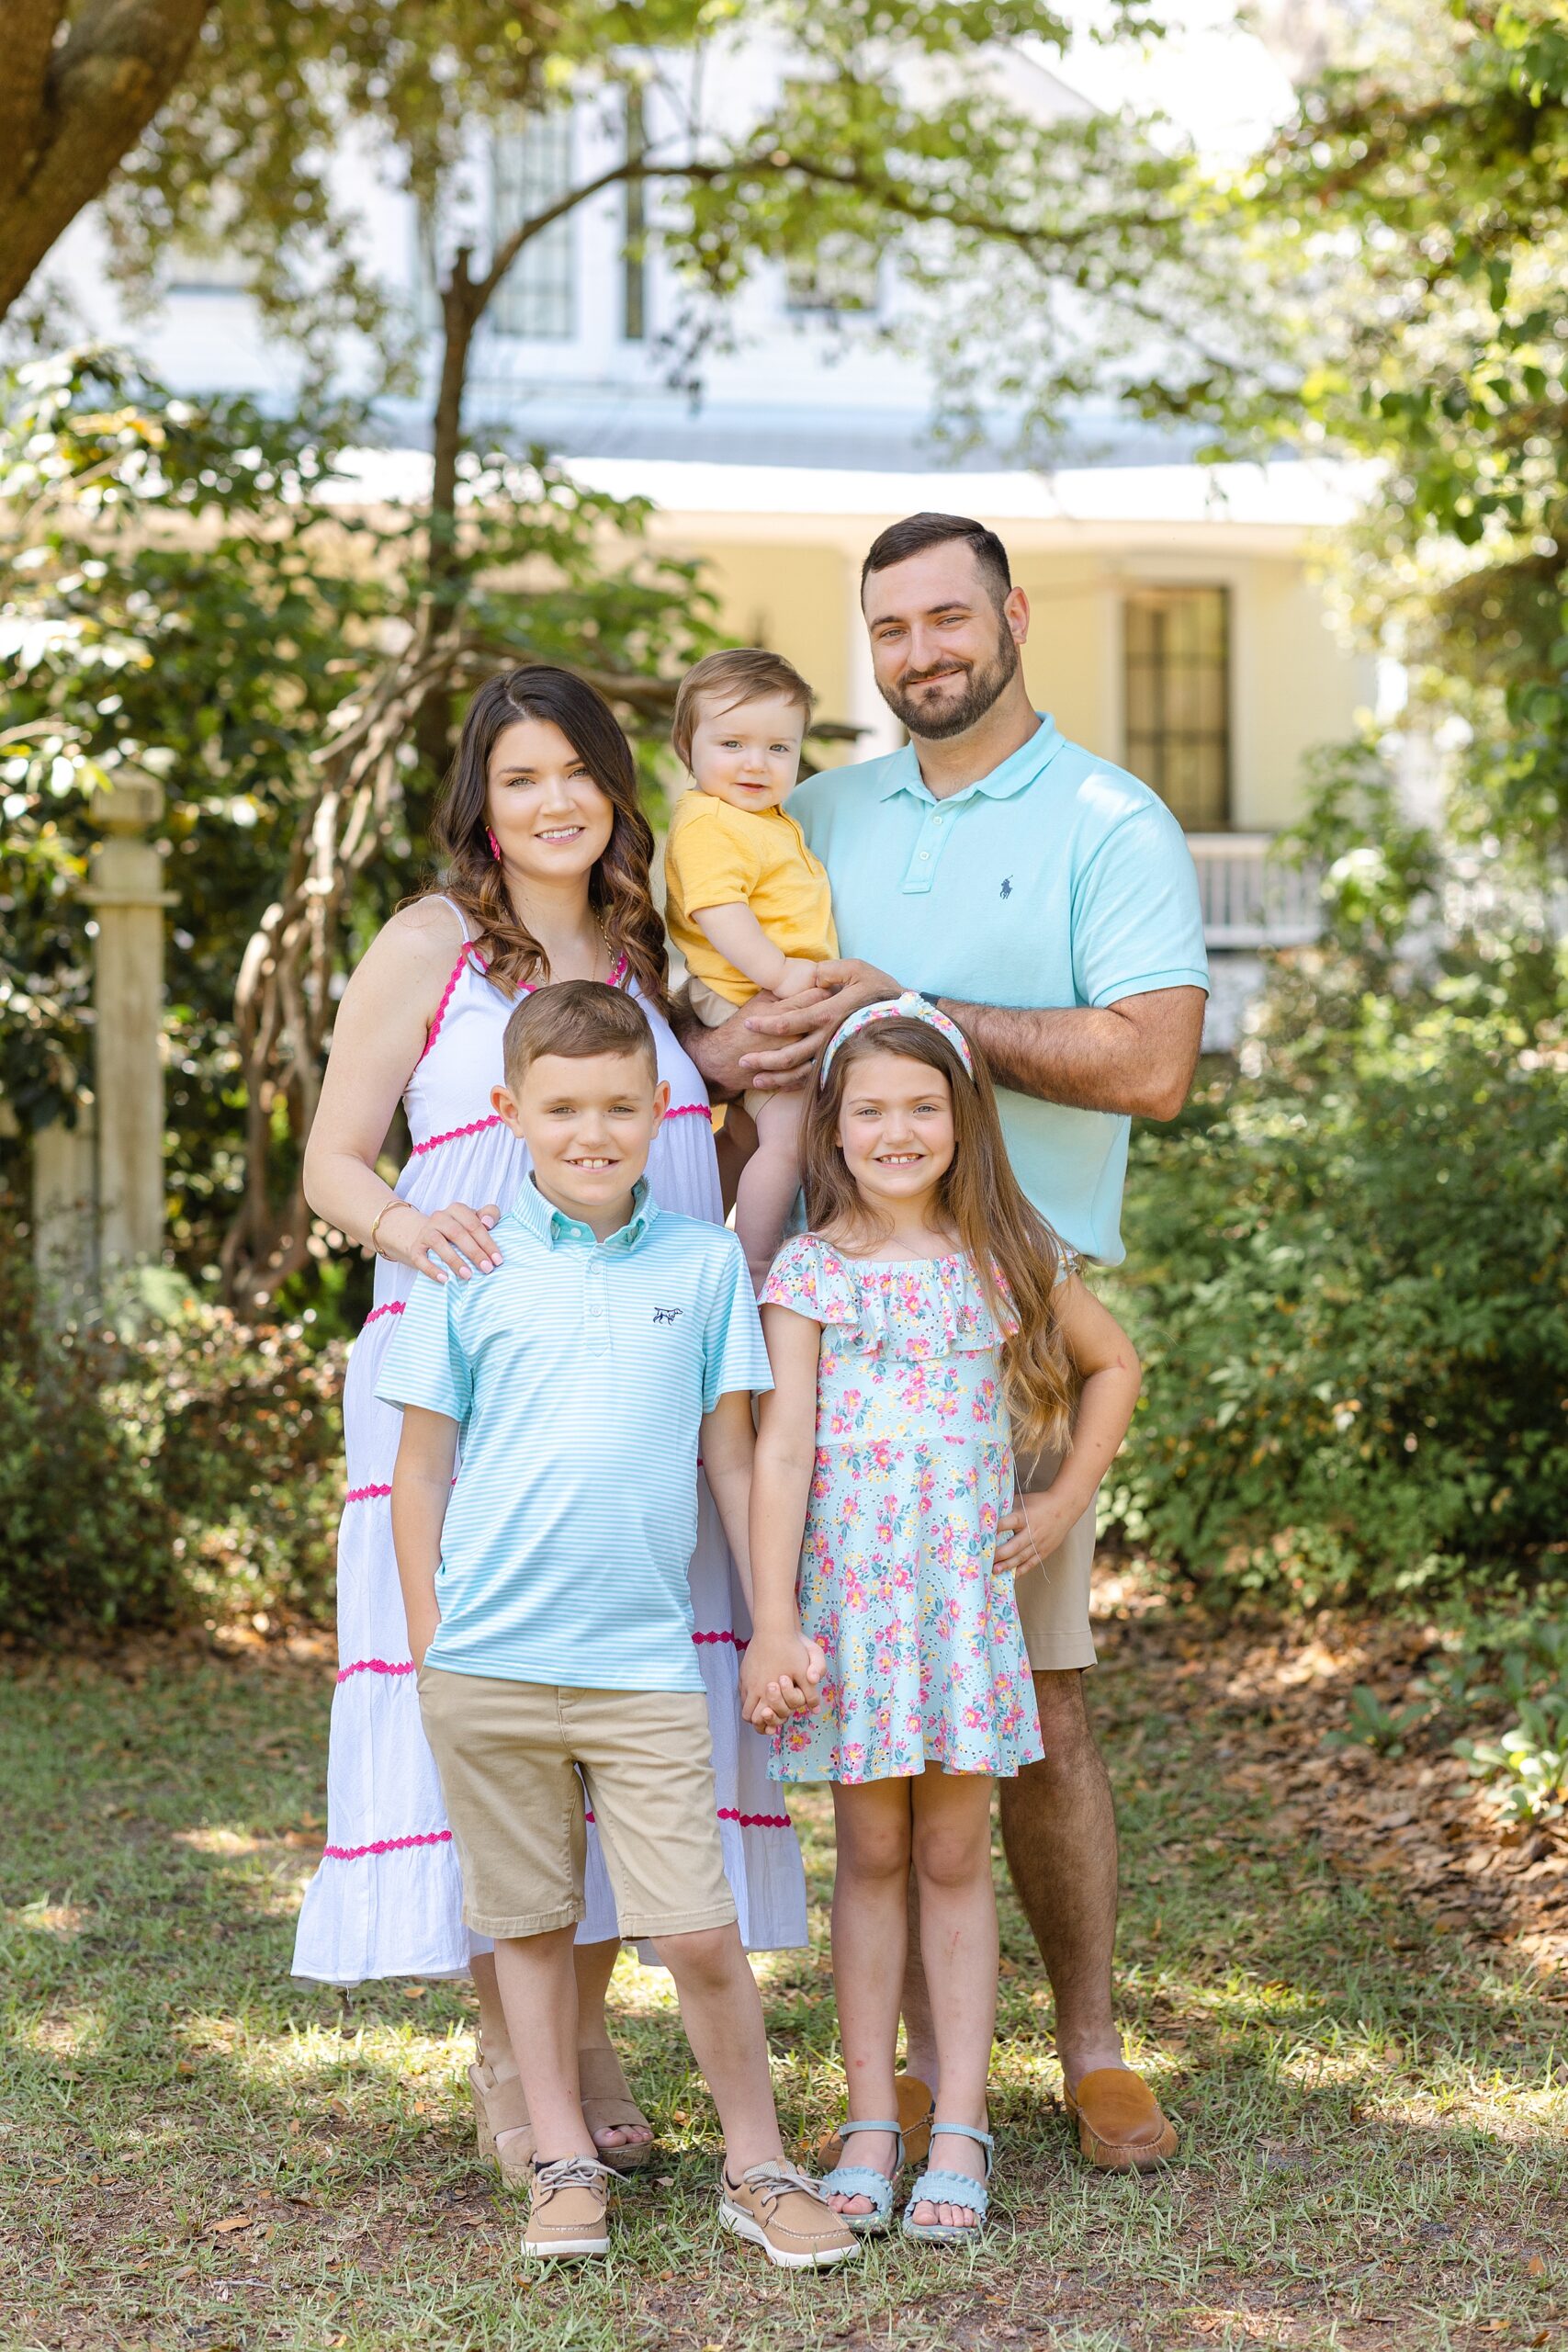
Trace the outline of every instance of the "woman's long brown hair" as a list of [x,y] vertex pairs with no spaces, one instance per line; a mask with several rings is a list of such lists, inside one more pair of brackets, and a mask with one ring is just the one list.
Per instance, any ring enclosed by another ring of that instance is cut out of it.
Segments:
[[487,838],[489,761],[501,732],[524,718],[549,721],[558,727],[614,808],[611,838],[589,876],[589,904],[603,921],[612,964],[623,956],[644,998],[662,1012],[667,1007],[668,961],[664,927],[654,903],[649,876],[655,837],[641,807],[632,751],[609,705],[593,688],[558,666],[533,663],[489,680],[474,695],[433,820],[432,833],[442,865],[435,888],[456,899],[475,924],[491,978],[515,989],[549,980],[546,952],[519,919]]
[[888,1227],[863,1200],[851,1177],[839,1140],[840,1113],[849,1078],[857,1062],[885,1051],[925,1065],[946,1078],[953,1106],[955,1148],[938,1190],[937,1211],[956,1234],[998,1323],[1016,1317],[1019,1329],[1002,1346],[1002,1364],[1007,1399],[1023,1451],[1067,1444],[1076,1383],[1056,1313],[1055,1292],[1064,1250],[1056,1236],[1024,1196],[1009,1165],[993,1087],[976,1047],[972,1078],[953,1045],[934,1026],[917,1018],[889,1015],[858,1031],[840,1046],[821,1082],[821,1057],[813,1074],[803,1129],[803,1160],[807,1221],[813,1232],[875,1240]]

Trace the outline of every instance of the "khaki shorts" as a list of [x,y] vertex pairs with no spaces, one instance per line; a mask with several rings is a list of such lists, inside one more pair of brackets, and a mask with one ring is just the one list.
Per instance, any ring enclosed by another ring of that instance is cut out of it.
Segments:
[[[1055,1549],[1015,1578],[1015,1590],[1031,1669],[1035,1672],[1080,1669],[1093,1667],[1098,1660],[1090,1627],[1090,1587],[1096,1539],[1096,1499],[1092,1501]],[[1065,1457],[1048,1449],[1032,1457],[1020,1453],[1015,1471],[1020,1493],[1043,1492],[1050,1487]]]
[[466,1923],[491,1938],[527,1938],[578,1924],[584,1915],[585,1789],[596,1823],[623,1936],[657,1938],[733,1924],[738,1911],[722,1866],[706,1702],[703,1693],[594,1690],[479,1677],[422,1666],[417,1678],[423,1726],[435,1758],[461,1871]]
[[[717,1027],[743,1007],[725,998],[694,975],[689,975],[686,993],[693,1012],[705,1026]],[[776,1098],[766,1090],[748,1089],[740,1099],[748,1114],[755,1120],[758,1106]]]

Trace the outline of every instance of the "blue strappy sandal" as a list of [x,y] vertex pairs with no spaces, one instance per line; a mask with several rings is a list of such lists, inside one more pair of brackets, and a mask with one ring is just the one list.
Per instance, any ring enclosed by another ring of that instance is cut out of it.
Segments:
[[[988,2191],[984,2183],[949,2169],[928,2165],[912,2187],[902,2219],[902,2232],[907,2237],[929,2243],[953,2245],[976,2242],[982,2236],[988,2206]],[[939,2222],[917,2223],[910,2219],[913,2208],[920,2202],[959,2204],[974,2211],[976,2220],[969,2226]],[[966,2126],[932,2121],[931,2143],[942,2134],[964,2137],[980,2145],[985,2153],[985,2179],[988,2181],[994,2164],[994,2138],[989,2133]]]
[[897,2121],[851,2120],[842,2129],[843,2141],[858,2133],[884,2133],[895,2138],[897,2161],[891,2177],[867,2165],[840,2164],[817,2182],[818,2193],[825,2198],[836,2194],[870,2197],[875,2210],[863,2213],[842,2212],[837,2216],[858,2236],[876,2236],[886,2233],[891,2226],[895,2186],[904,2165],[904,2132]]

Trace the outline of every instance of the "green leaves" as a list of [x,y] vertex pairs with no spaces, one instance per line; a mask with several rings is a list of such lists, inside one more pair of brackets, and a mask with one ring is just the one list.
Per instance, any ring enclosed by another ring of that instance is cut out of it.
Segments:
[[[0,978],[0,1087],[24,1126],[73,1117],[92,1082],[87,910],[75,896],[94,838],[86,807],[93,786],[128,763],[157,770],[169,799],[162,842],[169,888],[168,1166],[171,1241],[191,1272],[210,1272],[243,1183],[243,1107],[231,1005],[244,944],[280,890],[329,718],[399,642],[421,553],[412,517],[370,525],[340,469],[363,423],[348,411],[273,420],[244,401],[176,401],[121,355],[91,349],[23,371],[0,417],[0,665],[6,682],[0,787],[8,836]],[[625,681],[669,676],[714,642],[710,600],[692,565],[653,555],[641,544],[647,508],[583,490],[539,453],[471,458],[461,477],[452,592],[465,596],[470,638],[502,667],[536,657]],[[422,876],[423,814],[434,777],[418,772],[410,745],[407,804],[351,897],[348,922],[357,948]],[[302,1144],[299,1105],[274,1086],[268,1098],[279,1180],[288,1181]]]
[[1428,991],[1403,974],[1400,995],[1355,989],[1346,949],[1287,959],[1271,986],[1257,1075],[1236,1081],[1222,1109],[1175,1136],[1140,1137],[1129,1187],[1128,1267],[1114,1282],[1145,1360],[1145,1385],[1114,1499],[1138,1540],[1213,1592],[1261,1590],[1301,1604],[1562,1577],[1562,1529],[1568,1521],[1568,1080],[1551,1023],[1527,1024],[1513,1008],[1524,992],[1455,979]]

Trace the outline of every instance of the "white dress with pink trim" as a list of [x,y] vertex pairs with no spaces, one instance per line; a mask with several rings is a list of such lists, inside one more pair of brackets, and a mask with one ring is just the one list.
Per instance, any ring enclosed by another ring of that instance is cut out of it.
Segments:
[[[423,1734],[390,1531],[389,1494],[401,1415],[374,1396],[383,1355],[418,1275],[386,1259],[377,1262],[374,1305],[351,1356],[344,1399],[348,1481],[338,1544],[338,1672],[329,1741],[327,1844],[299,1915],[293,1973],[340,1986],[383,1976],[466,1974],[470,1955],[490,1946],[463,1924],[459,1875],[433,1758]],[[807,1939],[804,1876],[796,1838],[768,1771],[768,1743],[739,1719],[738,1655],[749,1628],[716,1510],[699,1471],[699,1532],[690,1571],[698,1655],[708,1698],[722,1849],[746,1945],[760,1950],[803,1946]],[[454,1202],[508,1208],[529,1166],[526,1150],[489,1110],[490,1089],[502,1079],[502,1035],[515,999],[491,983],[464,924],[464,944],[403,1100],[413,1147],[396,1190],[427,1213]],[[701,1078],[660,1013],[646,1005],[672,1105],[650,1154],[649,1182],[660,1205],[718,1223],[723,1213],[709,1111]],[[583,1941],[614,1938],[617,1924],[606,1872],[591,1826]]]

